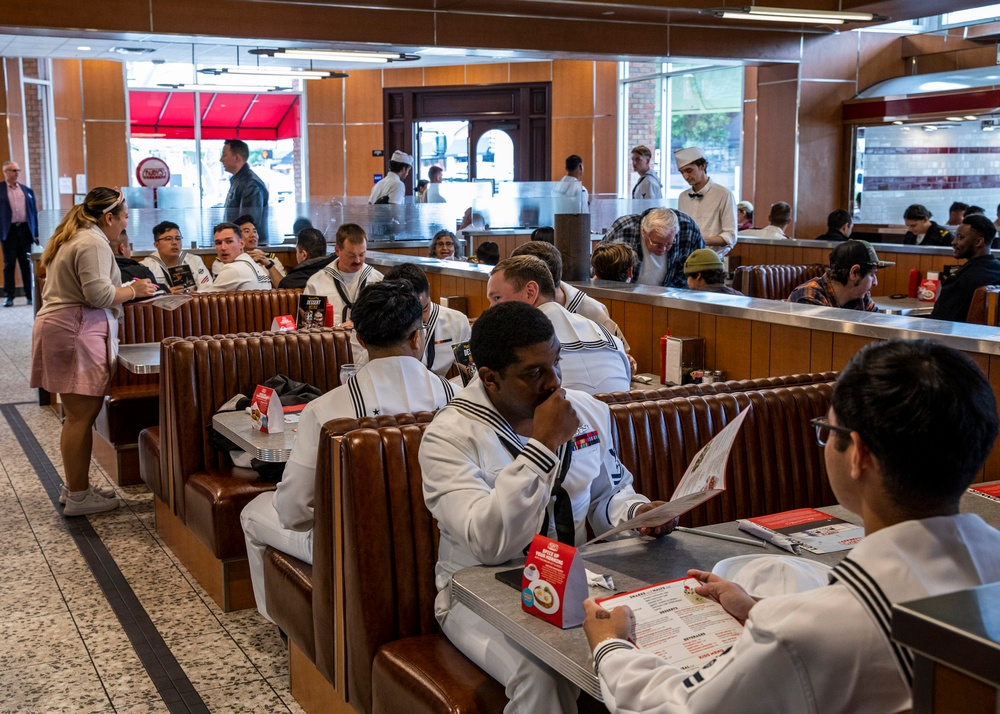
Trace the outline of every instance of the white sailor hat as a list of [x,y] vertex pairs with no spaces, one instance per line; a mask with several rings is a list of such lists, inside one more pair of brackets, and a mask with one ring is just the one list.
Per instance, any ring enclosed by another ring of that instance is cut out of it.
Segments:
[[412,157],[404,152],[397,150],[392,155],[390,158],[390,161],[404,164],[411,166],[413,165],[413,161]]
[[691,147],[678,150],[674,152],[674,157],[677,168],[679,169],[699,159],[704,159],[705,155],[701,149],[697,147]]

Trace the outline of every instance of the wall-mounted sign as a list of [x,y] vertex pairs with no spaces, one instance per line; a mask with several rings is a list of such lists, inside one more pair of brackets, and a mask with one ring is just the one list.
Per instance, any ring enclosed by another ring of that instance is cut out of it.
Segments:
[[144,187],[162,187],[168,185],[171,175],[170,170],[166,162],[159,158],[153,157],[149,157],[139,162],[136,169],[136,175],[138,183]]
[[383,174],[379,173],[376,173],[374,174],[373,175],[373,183],[376,184],[383,179]]
[[372,150],[372,156],[375,157],[383,157],[384,155],[384,150]]

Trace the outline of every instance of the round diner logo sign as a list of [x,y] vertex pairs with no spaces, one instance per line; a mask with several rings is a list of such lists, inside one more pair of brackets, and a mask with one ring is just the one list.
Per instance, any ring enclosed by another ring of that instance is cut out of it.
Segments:
[[137,167],[136,172],[137,179],[140,185],[144,187],[162,187],[168,185],[170,178],[170,170],[166,162],[159,158],[153,157],[148,157],[140,162]]

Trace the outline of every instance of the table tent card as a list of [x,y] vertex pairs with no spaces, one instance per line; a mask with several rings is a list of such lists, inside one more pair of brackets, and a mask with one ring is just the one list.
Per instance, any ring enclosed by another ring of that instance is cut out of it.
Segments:
[[277,316],[272,320],[270,331],[275,332],[281,332],[294,331],[297,329],[295,317],[291,315],[283,315]]
[[529,549],[522,577],[521,596],[523,610],[545,621],[564,629],[575,627],[583,623],[584,617],[583,602],[589,594],[584,564],[575,547],[535,534]]
[[298,311],[295,323],[296,328],[300,329],[324,326],[327,312],[327,298],[324,296],[306,295],[301,295],[299,299]]
[[250,412],[253,428],[262,433],[279,433],[284,431],[284,414],[280,400],[275,390],[259,384],[255,389],[250,406]]
[[695,456],[668,502],[631,519],[585,543],[581,548],[624,531],[661,525],[689,511],[723,492],[726,488],[725,471],[730,452],[744,420],[750,410],[749,406],[701,449]]

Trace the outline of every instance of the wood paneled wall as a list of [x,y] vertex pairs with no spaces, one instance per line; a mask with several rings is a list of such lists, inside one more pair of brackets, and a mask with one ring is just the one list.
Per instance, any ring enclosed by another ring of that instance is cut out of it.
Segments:
[[[89,188],[100,186],[124,186],[129,184],[128,128],[126,120],[125,85],[122,63],[117,61],[52,59],[53,74],[54,110],[59,176],[74,179],[79,174],[86,174]],[[60,197],[61,208],[72,207],[72,195],[63,193]]]
[[314,197],[367,196],[373,184],[373,175],[384,171],[383,158],[372,156],[372,150],[383,148],[382,87],[467,85],[544,81],[552,82],[553,113],[552,140],[553,180],[562,177],[565,158],[574,152],[584,158],[586,174],[583,181],[591,192],[614,192],[617,168],[616,145],[617,120],[616,113],[617,79],[615,62],[557,61],[351,71],[348,79],[307,83],[307,98],[310,195]]

